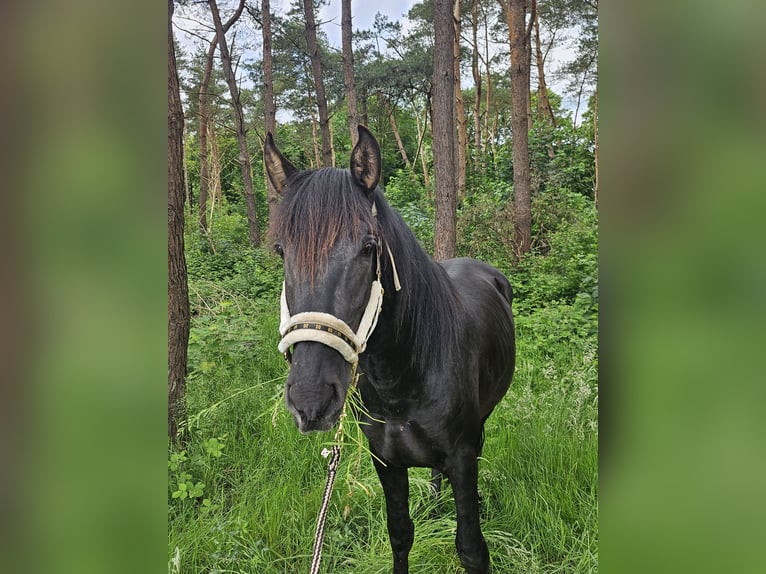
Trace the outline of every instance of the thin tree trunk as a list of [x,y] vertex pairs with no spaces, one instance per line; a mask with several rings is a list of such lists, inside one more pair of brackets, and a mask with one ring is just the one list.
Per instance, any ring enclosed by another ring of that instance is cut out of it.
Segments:
[[[549,118],[554,129],[557,124],[556,119],[549,100],[544,68],[544,59],[541,47],[539,25],[539,14],[535,11],[534,21],[536,56],[536,60],[538,75],[538,86],[537,115],[540,120],[545,114]],[[537,0],[532,0],[535,4]]]
[[482,80],[479,68],[478,24],[478,8],[479,0],[473,0],[472,5],[472,38],[473,42],[472,57],[472,72],[474,84],[474,159],[473,166],[474,172],[478,171],[480,165],[481,133],[481,110]]
[[332,158],[331,165],[334,166],[336,160],[334,144],[334,132],[333,128],[332,123],[330,120],[328,123],[329,128],[330,140],[330,147],[332,154]]
[[[208,151],[208,125],[212,121],[208,104],[209,86],[212,74],[214,56],[217,44],[217,33],[210,42],[206,54],[205,67],[200,85],[198,96],[199,138],[200,176],[198,215],[200,228],[205,232],[208,230],[206,218],[206,209],[210,186]],[[241,0],[234,14],[223,25],[224,35],[240,17],[244,8],[245,0]]]
[[467,132],[464,100],[461,87],[460,54],[461,14],[460,0],[454,0],[453,12],[454,26],[453,50],[455,83],[455,111],[457,127],[456,160],[457,182],[457,197],[464,198],[466,194],[466,164]]
[[191,195],[189,182],[188,169],[188,165],[186,151],[186,146],[183,144],[182,149],[183,157],[182,155],[183,173],[184,190],[185,198],[185,205],[191,206]]
[[179,439],[179,428],[186,418],[185,397],[190,319],[187,276],[184,247],[183,133],[183,114],[172,33],[173,0],[168,0],[168,436],[174,441]]
[[381,101],[387,113],[397,144],[401,156],[408,170],[412,172],[412,166],[405,149],[395,118],[393,110],[390,103],[387,98],[382,92],[378,92]]
[[369,125],[368,110],[367,92],[363,87],[360,96],[360,121],[363,125],[367,126]]
[[434,247],[434,256],[438,261],[454,257],[456,241],[456,199],[457,187],[455,163],[455,80],[454,51],[455,32],[452,0],[434,0],[433,5],[434,35],[434,44],[433,111],[432,115],[433,137],[435,214]]
[[358,136],[359,114],[357,108],[357,103],[355,82],[354,75],[354,60],[352,40],[351,0],[342,0],[342,50],[344,77],[347,101],[348,121],[351,136],[352,148],[357,144]]
[[598,208],[599,173],[599,151],[598,128],[598,91],[597,87],[594,93],[594,111],[593,115],[594,141],[594,167],[595,171],[594,176],[595,176],[594,189],[594,201],[597,208]]
[[[214,122],[210,121],[208,125],[208,129],[210,146],[210,191],[209,196],[213,198],[213,205],[217,199],[220,205],[222,198],[221,171],[220,154],[215,131]],[[212,221],[209,221],[207,230],[212,232]]]
[[490,131],[490,110],[492,90],[491,70],[489,52],[489,41],[487,17],[486,9],[483,12],[483,18],[485,42],[486,83],[487,84],[484,117],[484,134],[482,152],[482,171],[486,173],[486,163],[488,142]]
[[527,32],[525,24],[526,6],[525,0],[499,0],[503,8],[508,25],[511,54],[512,127],[512,154],[514,197],[513,202],[514,237],[514,252],[518,258],[530,250],[531,243],[531,217],[530,174],[528,141],[529,119],[527,108],[529,97],[529,64],[527,45]]
[[[530,28],[526,30],[524,37],[527,75],[529,76],[531,72],[532,58],[531,25],[530,21]],[[534,124],[534,116],[531,104],[531,89],[528,87],[525,92],[526,96],[526,107],[528,131],[532,131]],[[525,10],[526,8],[526,0],[524,0]]]
[[309,93],[309,98],[310,114],[312,130],[312,137],[314,153],[314,167],[318,168],[322,165],[321,160],[320,149],[318,139],[318,131],[316,114],[311,106],[311,96]]
[[244,193],[246,199],[250,242],[255,247],[260,246],[260,235],[255,203],[252,176],[250,155],[247,146],[245,122],[240,99],[240,94],[233,71],[231,59],[216,0],[208,0],[215,26],[220,50],[224,76],[229,87],[235,118],[235,125],[239,150],[239,161],[242,173]]
[[319,122],[322,139],[322,167],[329,167],[333,166],[332,148],[329,127],[329,119],[322,72],[322,67],[316,32],[316,25],[313,6],[313,0],[303,0],[305,19],[306,40],[312,67],[317,106],[319,115]]
[[[430,196],[430,179],[427,162],[423,148],[424,139],[427,127],[427,118],[424,118],[423,124],[421,129],[420,115],[413,102],[414,113],[419,136],[418,139],[418,148],[416,154],[420,159],[424,180],[424,185],[426,189],[426,193]],[[423,112],[427,116],[427,107]]]
[[[264,113],[264,126],[267,133],[276,134],[276,111],[273,80],[272,49],[272,37],[270,11],[270,0],[262,0],[261,7],[263,54]],[[275,219],[275,214],[278,202],[278,193],[269,177],[265,177],[269,218],[269,226]]]

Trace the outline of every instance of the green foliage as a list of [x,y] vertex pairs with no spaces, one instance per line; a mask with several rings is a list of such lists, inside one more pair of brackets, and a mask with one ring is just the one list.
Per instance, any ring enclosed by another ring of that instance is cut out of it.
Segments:
[[595,208],[589,200],[580,195],[569,192],[541,194],[533,200],[533,250],[519,262],[515,275],[514,287],[525,307],[538,307],[553,301],[573,303],[578,296],[588,296],[597,306],[598,294],[597,284],[598,270],[597,252],[598,248],[597,217]]
[[402,216],[426,251],[432,252],[433,248],[434,220],[434,208],[433,203],[427,196],[425,189],[420,181],[413,175],[406,170],[400,169],[388,179],[385,189],[386,199]]

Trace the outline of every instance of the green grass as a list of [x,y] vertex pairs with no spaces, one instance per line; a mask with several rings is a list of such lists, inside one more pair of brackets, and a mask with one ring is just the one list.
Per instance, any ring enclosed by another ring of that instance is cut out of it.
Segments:
[[[325,481],[326,461],[319,452],[333,438],[333,432],[301,436],[283,405],[282,390],[288,366],[277,351],[278,300],[272,294],[257,301],[227,293],[212,284],[196,282],[192,306],[199,311],[193,322],[188,389],[189,433],[185,460],[169,471],[168,506],[169,526],[168,571],[186,573],[308,573],[316,518]],[[554,316],[541,311],[518,319],[518,365],[512,388],[487,422],[485,447],[480,465],[479,487],[482,497],[482,524],[495,573],[596,572],[598,568],[597,483],[597,353],[595,335],[559,333],[561,306]],[[322,571],[337,573],[388,573],[392,564],[385,522],[384,497],[365,447],[347,439],[328,516]],[[446,482],[438,510],[428,495],[428,469],[410,469],[410,508],[415,527],[415,541],[410,556],[411,572],[438,574],[463,571],[454,547],[455,511],[451,490]],[[204,485],[202,495],[191,498],[171,498],[180,478]],[[221,439],[222,450],[205,442],[212,438]],[[356,437],[353,423],[348,433]]]

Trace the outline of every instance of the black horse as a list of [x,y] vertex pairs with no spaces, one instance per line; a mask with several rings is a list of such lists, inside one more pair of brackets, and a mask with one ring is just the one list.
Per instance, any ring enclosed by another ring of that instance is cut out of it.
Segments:
[[329,430],[337,423],[352,379],[352,366],[358,361],[360,376],[358,384],[365,411],[360,415],[386,499],[387,519],[395,573],[406,573],[415,530],[408,511],[408,467],[430,467],[448,478],[453,488],[457,514],[456,547],[464,568],[471,573],[487,573],[490,555],[480,529],[477,478],[484,422],[509,388],[515,365],[515,331],[511,308],[512,288],[504,275],[487,264],[467,258],[436,262],[423,250],[399,214],[388,205],[378,184],[381,171],[380,147],[372,134],[360,125],[359,140],[352,153],[350,170],[330,168],[299,172],[279,151],[269,133],[263,150],[269,178],[282,196],[273,227],[275,249],[284,260],[282,349],[292,357],[285,393],[287,407],[302,432]]

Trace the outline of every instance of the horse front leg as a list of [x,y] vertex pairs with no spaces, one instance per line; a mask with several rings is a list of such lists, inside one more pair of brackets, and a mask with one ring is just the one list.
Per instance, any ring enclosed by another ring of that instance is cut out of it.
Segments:
[[386,467],[373,456],[373,462],[385,494],[387,517],[387,527],[393,554],[394,574],[408,574],[408,555],[413,543],[414,533],[414,525],[409,515],[408,498],[409,490],[407,469],[394,467],[390,465]]
[[463,566],[469,574],[485,574],[489,572],[489,555],[486,543],[481,532],[479,517],[478,482],[478,462],[474,453],[468,453],[454,458],[451,462],[447,475],[452,485],[456,505],[457,521],[456,547]]

